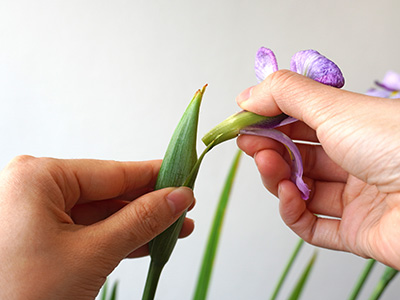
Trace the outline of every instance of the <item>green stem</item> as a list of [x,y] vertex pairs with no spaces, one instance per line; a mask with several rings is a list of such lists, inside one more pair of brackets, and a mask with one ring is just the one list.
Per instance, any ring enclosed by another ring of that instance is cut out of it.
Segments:
[[398,271],[390,267],[386,267],[384,272],[382,276],[371,295],[369,299],[370,300],[375,300],[379,299],[382,294],[387,286],[396,275],[397,275]]
[[215,141],[210,142],[208,145],[203,151],[197,160],[190,173],[183,184],[183,186],[192,188],[193,190],[195,182],[195,181],[197,177],[200,166],[205,156],[215,145]]
[[164,266],[156,263],[152,260],[151,260],[148,272],[145,288],[143,293],[142,300],[147,300],[154,299],[159,279]]
[[273,117],[269,117],[258,115],[254,113],[246,111],[241,111],[229,117],[220,123],[203,136],[202,140],[205,145],[207,145],[212,142],[216,145],[223,142],[234,138],[238,136],[240,132],[240,130],[246,127],[257,124],[262,124],[269,127],[273,124],[277,125],[278,124],[285,120],[288,116],[284,114],[281,114]]
[[304,242],[302,239],[300,239],[297,244],[285,268],[279,280],[271,297],[270,300],[274,300],[276,299],[285,280],[300,250]]
[[376,262],[374,259],[369,259],[366,264],[355,286],[354,287],[352,292],[348,300],[355,300],[358,296],[367,279],[370,274],[370,273]]

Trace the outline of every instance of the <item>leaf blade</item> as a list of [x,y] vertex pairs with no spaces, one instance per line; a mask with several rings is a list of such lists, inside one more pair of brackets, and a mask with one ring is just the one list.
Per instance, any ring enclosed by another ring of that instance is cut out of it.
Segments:
[[193,298],[195,300],[201,300],[206,299],[209,285],[211,278],[212,270],[220,238],[221,229],[223,224],[224,218],[229,200],[230,194],[237,171],[242,151],[238,151],[233,160],[230,170],[226,179],[222,193],[220,197],[214,217],[203,258]]

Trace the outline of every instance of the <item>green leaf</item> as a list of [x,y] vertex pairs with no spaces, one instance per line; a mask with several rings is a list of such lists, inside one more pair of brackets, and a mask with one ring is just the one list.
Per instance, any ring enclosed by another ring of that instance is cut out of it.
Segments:
[[102,288],[101,296],[101,300],[116,300],[117,291],[118,285],[118,281],[116,281],[113,285],[113,286],[110,297],[108,299],[108,285],[109,287],[108,279],[107,279]]
[[314,252],[313,256],[311,258],[302,273],[290,296],[287,300],[296,300],[300,298],[301,293],[303,290],[311,272],[313,266],[316,260],[317,254],[317,252]]
[[198,300],[206,299],[214,262],[220,238],[221,230],[230,194],[238,166],[241,154],[241,151],[238,151],[234,158],[218,203],[217,209],[215,213],[213,223],[209,235],[207,245],[205,250],[201,267],[193,299]]
[[369,300],[375,300],[379,299],[382,294],[388,285],[392,280],[398,273],[398,271],[390,267],[386,267],[383,274],[375,288],[370,297]]
[[374,259],[368,259],[363,270],[351,293],[348,300],[353,300],[357,299],[357,298],[367,279],[370,274],[371,271],[376,262]]
[[118,281],[116,281],[113,286],[113,287],[110,298],[108,299],[111,300],[116,300],[117,298],[117,297]]
[[101,299],[102,300],[107,300],[107,293],[108,285],[108,281],[107,279],[102,288]]
[[[166,151],[156,182],[155,189],[161,189],[167,187],[178,187],[183,185],[187,177],[191,174],[192,170],[196,165],[197,159],[196,143],[197,139],[197,128],[201,101],[206,87],[201,90],[197,91],[184,113],[173,134]],[[186,213],[184,213],[176,222],[149,243],[149,247],[151,260],[145,287],[143,294],[143,299],[154,299],[155,294],[160,276],[163,268],[169,259],[176,243],[184,221]],[[191,183],[194,185],[194,178]]]
[[275,300],[277,297],[285,280],[286,279],[289,272],[292,267],[295,260],[296,259],[301,248],[304,243],[305,242],[301,239],[300,238],[283,272],[278,282],[270,299],[273,300]]

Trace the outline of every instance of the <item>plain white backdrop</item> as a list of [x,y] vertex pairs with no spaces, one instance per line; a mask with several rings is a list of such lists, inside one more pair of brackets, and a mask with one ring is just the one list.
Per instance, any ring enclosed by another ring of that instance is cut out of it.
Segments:
[[[209,84],[202,106],[199,128],[199,137],[228,116],[239,110],[235,102],[236,95],[256,82],[253,69],[255,52],[262,45],[274,50],[281,68],[288,68],[291,55],[300,50],[315,49],[333,60],[341,67],[346,79],[345,89],[363,93],[389,69],[400,72],[400,24],[399,20],[400,2],[393,0],[338,0],[333,2],[313,0],[250,1],[246,0],[188,1],[121,0],[107,1],[43,1],[0,0],[0,169],[16,155],[25,154],[63,158],[88,158],[122,160],[142,160],[162,158],[172,132],[194,92],[205,84]],[[296,236],[283,224],[278,213],[277,200],[263,188],[252,159],[243,157],[227,214],[208,299],[267,299],[297,240]],[[212,216],[229,166],[237,148],[232,140],[214,149],[204,161],[196,185],[197,206],[189,215],[196,220],[196,229],[192,236],[179,242],[174,253],[161,278],[156,299],[171,300],[191,298]],[[303,299],[346,299],[365,261],[350,254],[321,250]],[[118,279],[120,287],[118,299],[140,299],[149,262],[148,258],[123,261],[110,277],[111,283]],[[301,268],[313,252],[313,247],[305,246],[282,296],[284,300]],[[397,279],[387,291],[384,299],[395,299],[400,291]],[[369,281],[363,300],[374,285],[382,270],[379,266]],[[199,152],[204,148],[199,139]]]

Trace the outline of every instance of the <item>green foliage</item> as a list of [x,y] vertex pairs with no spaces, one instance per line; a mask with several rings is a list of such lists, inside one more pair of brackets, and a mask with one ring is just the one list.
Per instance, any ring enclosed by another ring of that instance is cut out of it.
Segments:
[[213,224],[212,224],[204,254],[202,263],[193,299],[196,300],[201,300],[206,299],[209,283],[211,279],[212,271],[215,258],[220,238],[220,235],[225,214],[233,184],[238,167],[241,154],[241,151],[238,151],[234,158],[221,195],[218,204],[214,217]]
[[116,300],[117,298],[118,281],[116,281],[113,285],[110,296],[109,294],[108,296],[108,279],[103,286],[101,294],[101,300]]
[[317,252],[314,252],[313,256],[311,258],[303,271],[303,272],[297,282],[291,294],[288,299],[289,300],[295,300],[299,299],[302,292],[308,279],[312,269],[315,263],[317,255]]
[[289,272],[292,267],[294,262],[298,255],[301,248],[304,243],[305,242],[301,239],[300,238],[287,264],[278,282],[270,299],[271,300],[275,300],[277,297],[280,291],[283,284],[287,277]]
[[398,273],[398,271],[390,267],[386,267],[380,279],[370,297],[369,300],[375,300],[379,299],[388,285]]
[[359,295],[359,294],[372,270],[376,262],[375,260],[371,259],[369,259],[366,264],[361,274],[352,291],[348,300],[356,300]]

